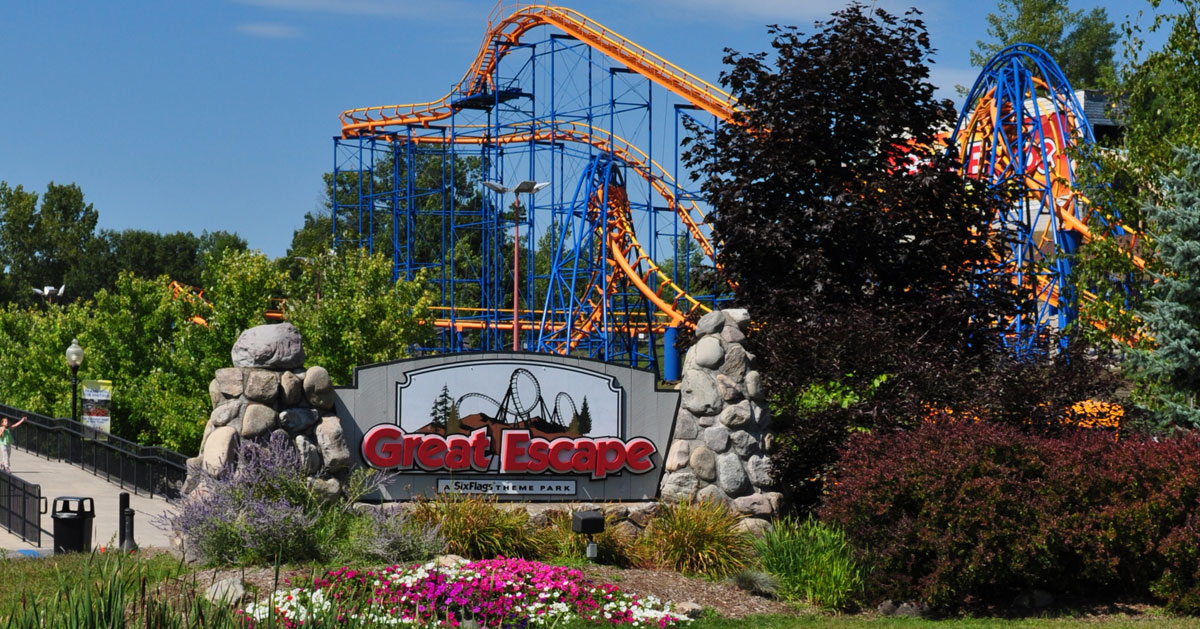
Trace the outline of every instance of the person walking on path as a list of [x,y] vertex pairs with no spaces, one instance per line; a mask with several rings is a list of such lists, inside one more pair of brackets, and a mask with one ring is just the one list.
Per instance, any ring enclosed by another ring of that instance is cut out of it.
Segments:
[[11,431],[23,423],[28,418],[24,416],[14,424],[10,426],[7,416],[0,421],[0,469],[6,473],[10,471],[10,454],[11,446],[14,440]]

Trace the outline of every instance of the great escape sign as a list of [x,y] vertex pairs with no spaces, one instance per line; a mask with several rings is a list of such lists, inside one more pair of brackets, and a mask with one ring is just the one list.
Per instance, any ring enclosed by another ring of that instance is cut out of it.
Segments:
[[459,354],[416,359],[361,367],[356,373],[355,386],[337,389],[337,409],[358,464],[397,473],[396,479],[383,489],[381,499],[402,499],[447,492],[494,495],[505,500],[639,500],[655,498],[679,400],[678,391],[656,389],[656,376],[650,372],[583,359],[533,354]]

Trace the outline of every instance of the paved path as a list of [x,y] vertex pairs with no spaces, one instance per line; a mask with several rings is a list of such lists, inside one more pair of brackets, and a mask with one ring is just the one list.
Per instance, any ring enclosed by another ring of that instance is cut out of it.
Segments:
[[11,472],[27,482],[41,486],[41,495],[46,499],[47,513],[41,516],[42,539],[40,548],[0,527],[0,548],[12,555],[52,554],[54,545],[52,511],[54,498],[62,496],[92,497],[96,514],[93,522],[92,547],[117,545],[119,522],[119,493],[130,492],[130,507],[135,510],[134,525],[134,540],[138,547],[169,547],[169,535],[154,525],[154,517],[167,512],[174,512],[174,508],[164,498],[156,496],[152,499],[134,494],[130,489],[124,489],[72,464],[37,457],[14,447],[11,458]]

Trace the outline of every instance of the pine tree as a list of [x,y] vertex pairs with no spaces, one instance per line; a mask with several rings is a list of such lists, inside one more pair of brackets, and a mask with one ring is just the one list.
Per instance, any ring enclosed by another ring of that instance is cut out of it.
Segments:
[[448,390],[448,386],[444,384],[441,392],[435,400],[431,410],[431,423],[435,426],[445,428],[449,417],[454,406],[453,400]]
[[1147,207],[1147,215],[1156,233],[1158,253],[1166,271],[1157,276],[1157,282],[1149,290],[1150,295],[1141,314],[1155,345],[1153,349],[1137,354],[1134,361],[1143,401],[1162,426],[1200,427],[1200,410],[1197,406],[1197,395],[1200,391],[1200,151],[1190,148],[1176,149],[1178,170],[1162,179],[1167,204]]
[[452,403],[450,406],[450,410],[447,419],[445,431],[447,435],[457,434],[462,432],[461,422],[457,405]]
[[592,428],[592,420],[590,414],[590,410],[586,396],[585,396],[577,417],[578,421],[578,434],[582,436],[591,432]]

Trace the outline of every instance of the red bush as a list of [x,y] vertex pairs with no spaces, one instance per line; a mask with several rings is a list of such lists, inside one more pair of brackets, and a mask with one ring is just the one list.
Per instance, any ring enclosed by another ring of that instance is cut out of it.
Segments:
[[1200,436],[1190,435],[1161,440],[1114,441],[1110,433],[1084,430],[1058,437],[1032,436],[1013,428],[987,423],[931,423],[907,432],[857,436],[843,452],[835,484],[831,487],[820,515],[843,527],[870,566],[873,588],[880,597],[923,601],[937,608],[955,607],[981,599],[1007,603],[1020,590],[1039,587],[1058,593],[1093,592],[1099,589],[1155,594],[1182,612],[1200,608]]

